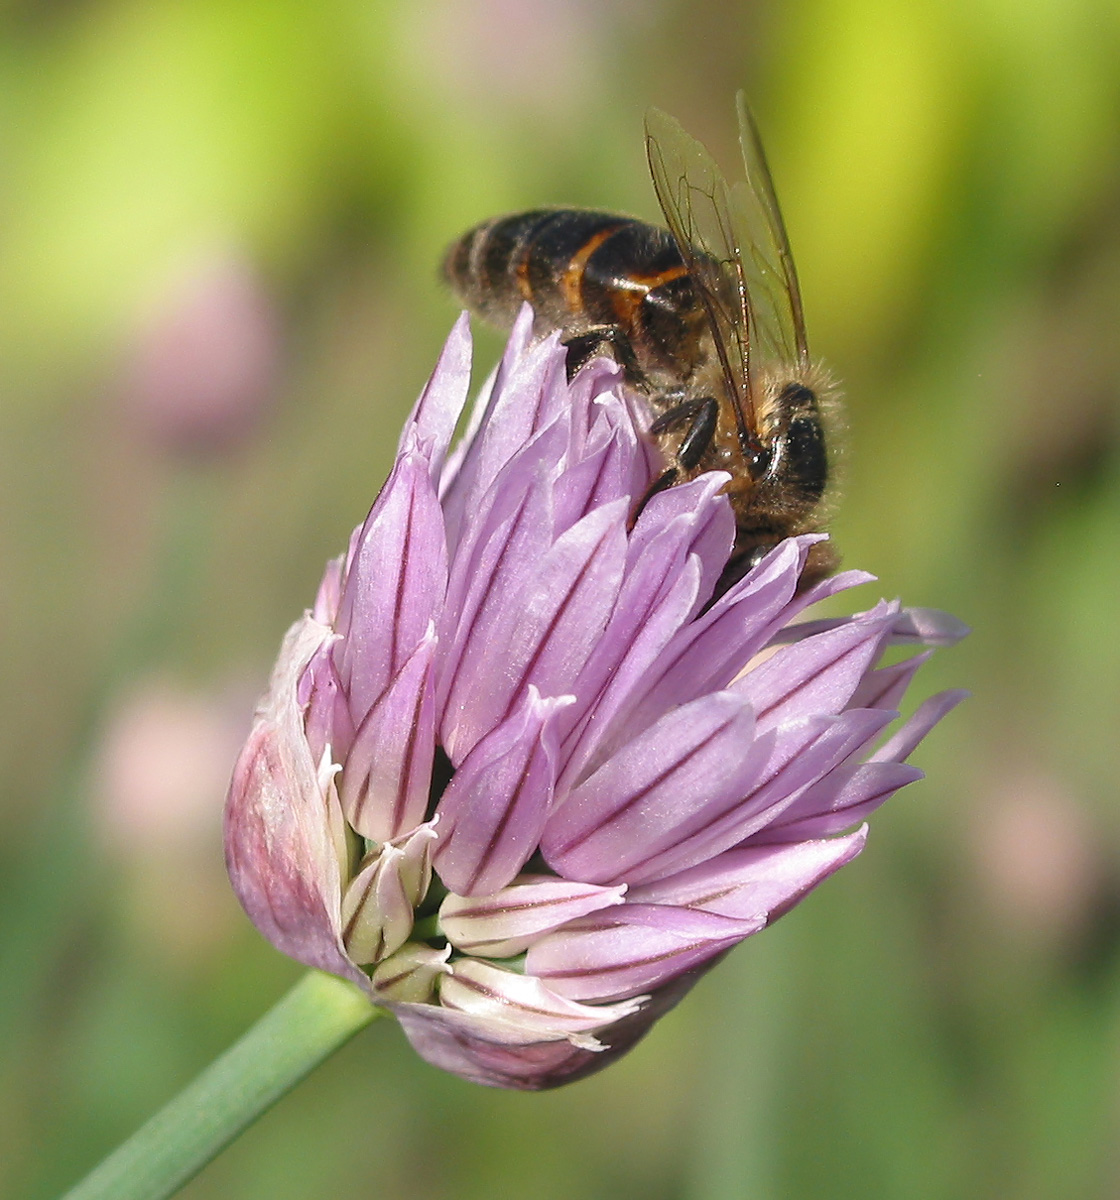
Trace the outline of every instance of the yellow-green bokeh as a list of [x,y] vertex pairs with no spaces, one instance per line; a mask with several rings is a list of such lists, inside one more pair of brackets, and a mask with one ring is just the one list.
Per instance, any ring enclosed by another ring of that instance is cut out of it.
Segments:
[[[602,1076],[546,1097],[495,1094],[438,1074],[415,1059],[390,1023],[376,1025],[284,1102],[185,1191],[191,1197],[622,1197],[1103,1199],[1117,1194],[1120,1096],[1120,640],[1113,625],[1120,602],[1120,9],[1105,0],[762,0],[755,4],[562,0],[69,0],[9,0],[0,45],[0,463],[4,796],[0,830],[0,975],[0,1193],[46,1199],[71,1182],[264,1010],[297,974],[247,926],[220,875],[220,767],[193,809],[162,826],[106,796],[128,747],[143,787],[145,729],[220,759],[223,736],[235,743],[284,627],[309,601],[324,560],[341,549],[387,470],[398,429],[456,312],[435,276],[441,248],[474,221],[506,209],[567,202],[657,215],[643,160],[640,117],[649,103],[673,112],[734,171],[734,90],[746,87],[764,132],[802,277],[812,346],[842,383],[846,415],[834,531],[847,563],[877,572],[882,594],[954,611],[976,629],[967,643],[934,659],[921,687],[967,686],[976,693],[915,756],[930,775],[878,815],[866,853],[772,930],[742,946],[627,1059]],[[138,418],[128,382],[138,344],[175,282],[208,261],[236,262],[251,275],[273,320],[274,384],[251,432],[208,456],[176,454]],[[480,337],[480,373],[498,344]]]

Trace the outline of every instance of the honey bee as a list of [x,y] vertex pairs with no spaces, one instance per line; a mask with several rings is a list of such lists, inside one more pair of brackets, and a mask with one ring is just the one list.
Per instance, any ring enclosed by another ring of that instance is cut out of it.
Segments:
[[[740,578],[784,537],[817,530],[830,471],[822,412],[833,390],[828,378],[809,358],[799,286],[787,236],[756,125],[740,92],[737,105],[745,178],[729,186],[711,155],[669,115],[650,108],[645,121],[646,150],[653,184],[668,230],[627,217],[597,211],[544,209],[495,218],[469,231],[450,248],[443,267],[446,280],[469,307],[495,324],[510,327],[523,301],[533,307],[537,332],[559,330],[568,349],[569,375],[599,352],[613,354],[631,385],[645,394],[654,417],[649,430],[671,462],[646,496],[715,468],[732,474],[726,489],[736,518],[735,547],[716,594]],[[835,569],[838,560],[826,542],[811,548],[799,585],[803,590]]]

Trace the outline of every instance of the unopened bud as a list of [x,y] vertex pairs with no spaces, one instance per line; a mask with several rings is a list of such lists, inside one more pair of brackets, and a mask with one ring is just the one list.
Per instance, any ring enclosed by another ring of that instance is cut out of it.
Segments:
[[393,1002],[422,1003],[432,1000],[437,980],[451,971],[447,963],[451,953],[450,946],[437,950],[420,943],[406,943],[395,953],[382,960],[371,975],[379,999]]

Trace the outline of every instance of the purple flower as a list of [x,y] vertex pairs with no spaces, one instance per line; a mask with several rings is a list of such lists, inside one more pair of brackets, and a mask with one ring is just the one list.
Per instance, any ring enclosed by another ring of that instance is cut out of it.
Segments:
[[530,1090],[554,1086],[598,1069],[629,1048],[729,948],[774,920],[864,847],[867,814],[920,773],[904,759],[963,693],[936,695],[884,741],[908,682],[931,651],[880,667],[889,644],[953,642],[964,630],[953,618],[884,602],[850,617],[791,624],[810,604],[872,578],[849,570],[798,595],[799,572],[816,535],[788,539],[714,603],[711,595],[731,550],[735,524],[718,471],[657,494],[634,516],[659,468],[659,455],[641,432],[649,419],[610,361],[596,361],[566,382],[564,350],[555,338],[533,343],[526,312],[454,451],[448,452],[469,388],[470,338],[461,320],[403,433],[393,471],[344,557],[329,564],[313,609],[290,629],[231,786],[226,815],[227,862],[238,897],[261,932],[290,957],[352,980],[393,1012],[426,1060],[478,1083]]

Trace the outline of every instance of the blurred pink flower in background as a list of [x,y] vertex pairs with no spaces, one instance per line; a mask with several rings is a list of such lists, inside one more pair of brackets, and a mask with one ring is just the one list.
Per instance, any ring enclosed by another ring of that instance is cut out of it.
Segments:
[[231,932],[237,912],[228,902],[228,887],[220,867],[219,836],[213,821],[215,802],[227,789],[229,764],[245,735],[244,694],[235,688],[222,692],[192,689],[166,678],[152,677],[139,681],[121,696],[110,716],[93,764],[92,781],[94,836],[112,865],[134,925],[151,945],[172,960],[204,948]]
[[166,449],[182,453],[215,453],[238,446],[255,428],[275,389],[279,352],[278,320],[260,278],[243,255],[230,250],[204,252],[177,266],[148,305],[126,353],[122,388],[125,404],[149,436]]
[[[996,782],[979,797],[972,814],[973,833],[971,839],[977,884],[998,920],[1021,939],[1048,948],[1071,943],[1084,927],[1102,894],[1105,867],[1098,848],[1099,840],[1082,805],[1058,778],[1042,770],[1032,771],[1021,768]],[[1026,753],[1012,756],[1025,763],[1029,760]]]
[[462,0],[454,5],[414,6],[403,12],[400,45],[407,58],[423,48],[425,74],[433,86],[485,103],[556,118],[590,102],[598,94],[597,75],[610,69],[621,31],[631,38],[656,19],[660,5],[624,0],[562,0],[554,3],[541,0]]

